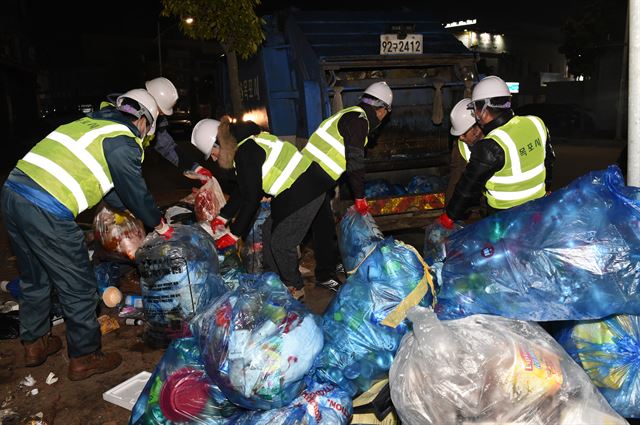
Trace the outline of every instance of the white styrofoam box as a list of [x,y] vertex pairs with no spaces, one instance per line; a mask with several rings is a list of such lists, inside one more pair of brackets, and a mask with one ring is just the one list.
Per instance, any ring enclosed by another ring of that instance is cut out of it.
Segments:
[[151,372],[143,371],[107,391],[103,393],[103,398],[104,400],[112,403],[131,411],[144,387],[151,376]]

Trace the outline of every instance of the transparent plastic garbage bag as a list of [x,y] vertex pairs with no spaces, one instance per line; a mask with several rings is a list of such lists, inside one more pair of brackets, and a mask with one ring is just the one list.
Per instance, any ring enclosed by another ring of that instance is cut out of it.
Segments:
[[402,423],[408,425],[443,424],[511,424],[534,425],[623,424],[627,422],[613,410],[591,382],[586,374],[569,356],[553,338],[536,323],[520,321],[496,316],[476,315],[462,319],[440,322],[431,309],[417,307],[408,313],[414,329],[404,337],[390,371],[391,398]]

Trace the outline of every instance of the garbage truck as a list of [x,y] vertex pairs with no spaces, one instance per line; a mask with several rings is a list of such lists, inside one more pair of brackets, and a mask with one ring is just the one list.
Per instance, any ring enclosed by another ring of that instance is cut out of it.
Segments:
[[[404,186],[415,176],[425,175],[447,177],[450,154],[449,111],[458,100],[469,94],[476,75],[474,55],[433,17],[423,12],[322,11],[318,12],[289,9],[264,17],[266,39],[256,55],[238,65],[245,119],[251,119],[282,139],[294,142],[300,149],[323,120],[344,107],[355,105],[365,88],[377,81],[385,80],[394,91],[393,112],[370,139],[366,152],[367,181],[383,179],[394,185]],[[370,209],[383,230],[422,227],[444,208],[444,184],[429,193],[396,194],[369,199]],[[334,201],[334,212],[341,213],[352,203],[347,184],[340,183]]]

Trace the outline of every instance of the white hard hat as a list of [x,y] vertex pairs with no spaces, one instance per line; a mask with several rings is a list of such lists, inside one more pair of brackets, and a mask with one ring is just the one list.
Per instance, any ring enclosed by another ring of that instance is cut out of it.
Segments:
[[475,118],[472,112],[469,108],[469,104],[473,101],[469,98],[464,98],[457,103],[452,109],[450,114],[451,128],[450,133],[454,136],[460,136],[470,129],[476,122]]
[[380,100],[383,104],[373,106],[386,107],[391,107],[393,99],[393,94],[390,88],[386,82],[383,81],[374,83],[367,87],[363,94],[366,94],[376,99]]
[[474,88],[472,94],[472,101],[475,102],[480,100],[498,97],[510,97],[511,94],[507,85],[502,79],[496,76],[488,76],[481,80]]
[[166,78],[162,77],[158,77],[148,81],[144,84],[147,90],[155,99],[160,109],[164,115],[173,115],[173,108],[178,98],[178,93],[176,88],[172,82]]
[[208,159],[211,155],[212,148],[216,142],[220,121],[206,118],[199,121],[194,127],[191,136],[191,143],[205,155],[205,159]]
[[[159,112],[157,104],[153,96],[144,89],[132,89],[118,97],[116,101],[116,107],[122,111],[135,116],[138,118],[145,116],[149,122],[150,127],[155,128],[155,125]],[[123,100],[127,98],[137,102],[139,106],[139,109],[134,109],[129,105],[123,105]]]

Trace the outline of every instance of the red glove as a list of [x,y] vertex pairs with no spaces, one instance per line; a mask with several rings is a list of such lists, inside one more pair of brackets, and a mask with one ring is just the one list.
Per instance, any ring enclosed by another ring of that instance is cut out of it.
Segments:
[[215,245],[218,250],[224,250],[224,249],[235,245],[237,242],[239,238],[233,234],[229,232],[225,233],[225,234],[215,241]]
[[204,179],[212,178],[213,176],[211,172],[207,169],[199,165],[197,165],[193,171],[198,174],[202,176],[203,176]]
[[166,223],[164,219],[165,218],[161,218],[161,221],[159,225],[155,227],[155,231],[165,240],[170,240],[174,231],[174,228]]
[[211,229],[213,233],[214,239],[217,239],[222,236],[225,232],[226,226],[228,221],[227,219],[223,217],[218,215],[215,219],[210,222]]
[[454,228],[454,221],[444,212],[439,216],[438,220],[441,225],[446,229],[450,230]]
[[369,211],[369,206],[367,202],[366,198],[358,198],[360,199],[355,199],[355,208],[358,213],[362,215],[366,215]]

